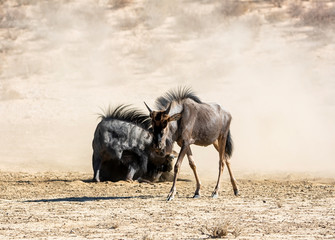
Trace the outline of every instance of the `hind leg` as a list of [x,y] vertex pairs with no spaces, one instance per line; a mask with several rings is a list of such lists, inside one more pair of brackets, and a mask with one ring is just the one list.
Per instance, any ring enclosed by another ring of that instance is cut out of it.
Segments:
[[226,158],[225,159],[225,160],[227,167],[230,177],[231,182],[234,192],[235,196],[238,196],[239,193],[236,181],[233,175],[230,164],[230,160]]
[[227,139],[227,135],[222,141],[218,140],[213,143],[214,146],[219,153],[220,157],[220,163],[218,180],[217,184],[213,192],[212,197],[217,197],[219,188],[220,186],[220,179],[225,163],[227,166],[227,167],[230,177],[231,182],[234,192],[235,196],[237,196],[239,192],[238,189],[236,181],[233,175],[233,173],[231,169],[230,161],[226,155],[225,157],[225,148]]
[[216,149],[219,153],[219,172],[218,176],[217,183],[212,194],[213,199],[218,197],[218,193],[220,188],[220,181],[221,177],[224,167],[223,151],[224,151],[225,145],[223,147],[222,144],[222,140],[221,142],[218,138],[213,144]]

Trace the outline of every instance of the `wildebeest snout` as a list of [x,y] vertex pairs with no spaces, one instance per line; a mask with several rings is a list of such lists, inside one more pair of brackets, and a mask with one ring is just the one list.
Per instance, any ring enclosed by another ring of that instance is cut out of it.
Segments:
[[165,156],[166,154],[165,147],[165,143],[164,145],[162,140],[161,142],[161,138],[159,139],[160,141],[154,141],[153,144],[153,148],[156,154],[160,156]]
[[153,148],[155,149],[155,153],[160,156],[162,157],[166,155],[166,152],[164,148]]

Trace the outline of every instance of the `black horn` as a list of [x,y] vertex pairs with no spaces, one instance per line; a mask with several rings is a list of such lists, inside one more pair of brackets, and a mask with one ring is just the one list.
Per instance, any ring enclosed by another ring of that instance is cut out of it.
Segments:
[[169,114],[171,107],[171,103],[169,103],[169,104],[166,110],[165,109],[165,114]]
[[144,102],[145,105],[149,111],[150,115],[152,111],[148,105]]

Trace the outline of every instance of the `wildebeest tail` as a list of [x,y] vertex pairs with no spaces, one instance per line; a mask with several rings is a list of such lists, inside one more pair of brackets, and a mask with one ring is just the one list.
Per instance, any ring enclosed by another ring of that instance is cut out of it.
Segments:
[[226,158],[230,158],[232,156],[233,150],[233,142],[230,131],[229,129],[226,143],[225,150],[225,156]]

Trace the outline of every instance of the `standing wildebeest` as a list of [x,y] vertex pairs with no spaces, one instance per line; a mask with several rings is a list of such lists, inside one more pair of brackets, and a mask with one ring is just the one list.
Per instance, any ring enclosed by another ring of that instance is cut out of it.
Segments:
[[92,161],[94,173],[93,180],[98,181],[108,180],[113,181],[126,180],[131,181],[139,178],[152,181],[158,179],[162,173],[172,169],[172,156],[159,156],[151,149],[152,137],[150,130],[150,120],[149,116],[137,110],[126,105],[121,105],[113,109],[109,109],[105,116],[101,116],[102,120],[98,125],[95,131],[92,145],[93,147],[93,156]]
[[219,153],[219,172],[216,186],[211,197],[217,197],[220,185],[220,180],[225,163],[226,163],[235,195],[239,194],[236,181],[231,170],[229,158],[232,155],[233,145],[230,133],[230,129],[231,115],[218,104],[211,104],[203,103],[189,88],[180,88],[176,91],[169,91],[164,96],[160,97],[156,100],[156,106],[160,111],[153,111],[146,105],[150,113],[154,135],[153,146],[157,152],[164,154],[172,149],[172,145],[176,140],[181,149],[174,168],[174,175],[173,184],[168,196],[167,200],[172,200],[176,191],[176,182],[178,173],[183,159],[186,153],[190,166],[194,173],[196,181],[196,190],[193,198],[200,198],[200,181],[197,174],[195,162],[194,162],[190,145],[194,144],[202,146],[206,146],[213,144],[216,149]]

